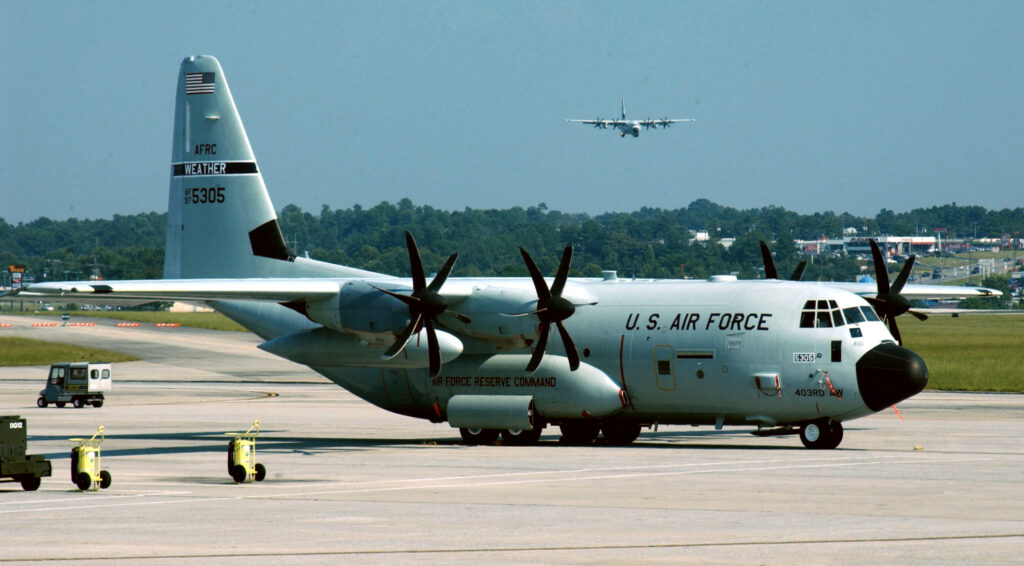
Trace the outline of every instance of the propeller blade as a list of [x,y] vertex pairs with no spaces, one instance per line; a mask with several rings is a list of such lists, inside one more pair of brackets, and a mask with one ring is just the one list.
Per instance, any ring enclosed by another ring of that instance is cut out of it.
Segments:
[[927,320],[928,316],[925,314],[919,311],[912,310],[908,310],[907,312],[916,318],[921,321],[923,321]]
[[371,284],[372,287],[408,305],[412,306],[420,301],[417,297],[407,295],[403,295]]
[[790,281],[801,281],[807,266],[807,261],[801,261],[790,277]]
[[778,279],[777,271],[770,251],[766,243],[763,240],[759,241],[766,279]]
[[572,246],[567,246],[564,250],[562,256],[561,261],[550,291],[552,296],[561,296],[563,290],[567,279],[571,261],[572,253]]
[[560,321],[555,323],[564,345],[566,354],[569,361],[571,371],[575,371],[580,365],[580,359],[574,342],[568,332]]
[[889,316],[888,319],[889,329],[891,333],[896,340],[899,345],[902,345],[903,343],[898,327],[895,316]]
[[458,253],[453,253],[447,260],[430,284],[425,288],[429,291],[437,293],[451,272],[458,256]]
[[890,288],[888,274],[885,263],[882,257],[879,247],[874,239],[869,239],[869,243],[871,248],[876,277],[877,288],[879,297],[890,294]]
[[536,265],[528,253],[524,248],[520,247],[520,251],[532,279],[540,302],[550,300],[551,294],[543,277]]
[[472,320],[471,318],[464,314],[449,310],[446,310],[445,313],[452,316],[461,322],[465,324],[471,324]]
[[405,231],[405,235],[410,258],[411,273],[414,291],[419,291],[426,288],[425,277],[421,259],[414,239],[412,235],[409,231]]
[[892,285],[891,290],[892,293],[900,293],[900,292],[906,283],[913,268],[914,263],[916,259],[916,255],[911,255],[903,267]]
[[526,368],[526,371],[531,372],[535,371],[539,365],[544,355],[550,330],[550,326],[547,324],[542,324],[540,328],[540,332],[537,343],[535,344],[533,353],[529,362]]
[[428,342],[429,372],[430,377],[436,377],[440,371],[441,364],[439,348],[437,336],[431,320],[427,319],[425,324],[427,332]]
[[410,339],[413,332],[420,322],[420,318],[418,316],[411,320],[408,326],[403,331],[389,349],[383,354],[383,358],[388,359],[394,358],[396,356],[404,349]]

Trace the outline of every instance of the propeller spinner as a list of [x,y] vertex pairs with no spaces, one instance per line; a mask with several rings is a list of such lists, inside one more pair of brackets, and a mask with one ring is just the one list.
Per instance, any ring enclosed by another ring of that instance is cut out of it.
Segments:
[[451,255],[429,285],[426,284],[423,267],[414,238],[409,231],[404,231],[409,252],[413,289],[411,295],[404,295],[375,286],[376,289],[391,296],[407,305],[410,313],[410,322],[383,356],[388,359],[397,355],[404,349],[412,334],[426,326],[428,342],[429,372],[432,378],[439,374],[441,365],[440,352],[434,323],[440,314],[446,313],[466,324],[471,322],[470,318],[462,314],[448,310],[448,305],[440,294],[439,290],[452,270],[458,255],[457,252]]

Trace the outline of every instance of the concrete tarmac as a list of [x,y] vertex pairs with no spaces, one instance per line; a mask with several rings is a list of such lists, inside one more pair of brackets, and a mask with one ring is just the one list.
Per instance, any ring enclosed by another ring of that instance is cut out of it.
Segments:
[[[902,422],[893,410],[847,423],[844,442],[833,451],[806,451],[796,437],[756,438],[745,429],[666,427],[646,432],[630,447],[573,447],[558,445],[558,428],[548,429],[537,447],[462,446],[454,428],[385,413],[307,369],[256,350],[259,339],[249,334],[177,328],[117,328],[108,320],[86,328],[31,328],[32,318],[0,316],[1,336],[17,335],[106,347],[140,355],[145,361],[114,365],[114,390],[102,408],[36,408],[47,368],[0,368],[0,412],[28,418],[29,451],[51,458],[55,473],[35,492],[23,492],[17,483],[0,483],[0,563],[64,562],[170,564],[277,564],[478,563],[855,564],[1018,564],[1024,549],[1024,395],[925,392],[899,406]],[[107,428],[101,463],[113,478],[110,489],[80,493],[70,481],[69,437],[91,435],[100,424]],[[226,473],[227,432],[246,429],[257,418],[263,423],[256,454],[269,473],[262,483],[236,485]]]

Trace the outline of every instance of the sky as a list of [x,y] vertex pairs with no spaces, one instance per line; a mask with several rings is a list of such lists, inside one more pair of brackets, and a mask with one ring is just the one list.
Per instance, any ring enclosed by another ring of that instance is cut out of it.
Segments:
[[[413,203],[446,210],[546,206],[566,212],[629,212],[645,207],[679,208],[701,198],[740,209],[780,206],[803,214],[830,211],[873,217],[881,208],[902,211],[952,203],[998,209],[1024,206],[1024,32],[1024,2],[861,1],[853,2],[314,2],[0,2],[0,218],[17,225],[40,217],[94,219],[166,209],[176,82],[181,59],[196,53],[219,58],[277,210],[291,203],[311,212],[411,199]],[[622,98],[630,118],[695,118],[697,122],[642,132],[637,140],[564,120],[617,117]]]

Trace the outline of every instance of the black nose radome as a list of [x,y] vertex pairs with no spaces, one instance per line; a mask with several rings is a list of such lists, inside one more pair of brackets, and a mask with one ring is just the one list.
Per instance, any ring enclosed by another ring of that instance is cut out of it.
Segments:
[[928,382],[928,372],[924,360],[913,351],[891,343],[883,343],[871,349],[858,360],[856,367],[858,386],[865,405],[873,411],[878,411],[912,396],[923,390]]

